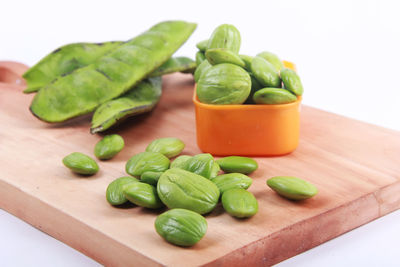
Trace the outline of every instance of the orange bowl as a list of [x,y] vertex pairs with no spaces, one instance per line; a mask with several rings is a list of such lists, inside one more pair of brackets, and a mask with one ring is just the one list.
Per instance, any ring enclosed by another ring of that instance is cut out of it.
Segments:
[[[300,119],[300,111],[301,97],[298,97],[297,101],[287,104],[269,105],[213,105],[202,103],[197,99],[196,90],[194,90],[193,101],[195,106],[197,143],[200,149],[204,152],[219,156],[237,155],[246,156],[274,156],[287,154],[293,151],[297,148],[299,141]],[[295,70],[294,64],[290,62],[284,61],[284,66]]]

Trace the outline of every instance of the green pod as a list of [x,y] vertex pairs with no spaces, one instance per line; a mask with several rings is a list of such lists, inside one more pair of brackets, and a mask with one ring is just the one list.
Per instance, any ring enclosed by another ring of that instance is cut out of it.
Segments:
[[140,177],[140,181],[144,183],[146,183],[155,186],[157,185],[159,179],[163,172],[160,172],[148,171],[143,173],[142,173]]
[[205,52],[207,49],[208,44],[209,40],[207,39],[208,40],[204,40],[197,43],[196,46],[201,52]]
[[273,177],[267,180],[267,185],[277,193],[282,196],[289,199],[294,200],[302,200],[310,198],[314,196],[318,193],[318,189],[312,184],[306,181],[296,177],[284,176],[276,176],[278,177]]
[[186,155],[182,155],[173,160],[170,166],[170,168],[180,168],[182,169],[185,163],[188,159],[192,158],[192,156]]
[[133,176],[141,176],[143,173],[148,171],[163,172],[169,168],[170,160],[162,154],[157,152],[142,152],[137,154],[130,158],[126,164],[125,168],[127,173]]
[[215,65],[223,63],[228,63],[236,65],[243,68],[247,65],[245,63],[238,55],[227,49],[223,48],[216,48],[212,49],[208,49],[205,53],[205,55],[207,59],[211,65]]
[[199,214],[195,212],[189,210],[183,209],[172,209],[165,212],[158,216],[155,221],[155,228],[158,234],[164,239],[168,242],[175,245],[187,247],[192,246],[201,240],[206,233],[207,229],[207,222],[205,218]]
[[185,161],[185,162],[182,167],[182,169],[186,170],[193,173],[200,175],[208,179],[210,179],[211,175],[213,174],[214,160],[214,159],[211,154],[206,153],[204,154],[199,154],[192,157]]
[[232,25],[228,24],[223,24],[219,26],[212,33],[207,45],[207,51],[208,49],[217,48],[226,48],[237,54],[239,52],[241,43],[241,38],[240,33],[236,27]]
[[209,60],[204,60],[196,69],[194,73],[194,79],[196,83],[198,82],[203,73],[207,70],[213,66],[207,61]]
[[239,173],[228,173],[230,174],[226,174],[220,175],[210,180],[216,184],[219,189],[221,194],[228,190],[238,188],[244,189],[248,189],[252,183],[252,179],[249,177],[243,174]]
[[303,93],[303,87],[300,78],[295,71],[292,70],[287,68],[283,68],[280,73],[285,89],[286,89],[298,96],[301,96]]
[[250,72],[251,70],[251,62],[253,58],[252,56],[244,55],[239,55],[239,56],[245,64],[245,67],[244,68],[248,71]]
[[55,50],[46,56],[37,63],[26,71],[23,75],[28,87],[24,90],[24,93],[31,93],[37,91],[58,77],[66,74],[74,70],[88,65],[92,63],[100,57],[122,44],[122,42],[106,42],[102,43],[74,43],[63,46]]
[[192,73],[195,71],[196,67],[197,66],[195,61],[187,57],[172,57],[169,59],[163,64],[149,75],[149,77],[155,77],[164,75],[176,72]]
[[224,63],[213,66],[205,71],[201,76],[198,82],[196,92],[199,100],[204,103],[211,104],[227,105],[232,104],[242,104],[246,100],[250,93],[251,89],[251,79],[248,73],[242,68],[232,64]]
[[106,190],[106,198],[108,202],[112,205],[119,205],[123,204],[128,201],[125,196],[123,192],[123,190],[124,186],[130,184],[130,183],[139,182],[136,178],[129,176],[125,176],[127,177],[121,177],[116,179],[109,184]]
[[104,131],[129,117],[151,111],[160,100],[162,89],[162,82],[161,77],[153,77],[140,82],[139,84],[123,95],[113,100],[108,101],[99,106],[95,111],[92,118],[91,133],[95,133]]
[[31,104],[30,109],[35,116],[44,121],[49,122],[61,122],[74,117],[88,113],[92,111],[101,104],[122,95],[170,58],[173,53],[183,44],[195,29],[196,24],[179,21],[169,21],[157,24],[147,31],[113,49],[106,54],[98,58],[95,62],[56,79],[51,83],[42,88],[35,96]]
[[199,66],[205,59],[206,61],[206,58],[204,52],[198,51],[195,56],[196,66]]
[[74,172],[79,174],[88,175],[92,175],[98,172],[99,168],[99,167],[95,160],[88,156],[82,153],[78,152],[74,152],[64,157],[62,161],[65,166]]
[[194,173],[178,168],[174,168],[166,171],[162,174],[158,182],[157,187],[158,195],[164,204],[169,208],[181,208],[191,210],[203,214],[207,213],[213,210],[217,204],[220,193],[218,187],[208,179]]
[[269,62],[275,67],[276,71],[280,72],[283,67],[283,63],[277,55],[273,53],[266,51],[264,51],[256,55],[263,58]]
[[107,135],[102,138],[95,146],[94,153],[96,157],[102,160],[110,159],[120,152],[124,147],[124,140],[121,136],[116,134],[111,134],[113,135]]
[[153,141],[146,147],[146,151],[151,152],[158,152],[164,155],[169,158],[175,157],[181,153],[185,146],[185,145],[181,140],[177,138],[173,138],[169,137],[170,138],[160,138]]
[[297,97],[289,91],[284,89],[278,88],[263,88],[254,93],[253,98],[254,102],[258,104],[284,104],[294,102],[297,100]]
[[259,83],[264,87],[269,87],[280,88],[281,86],[281,81],[278,73],[273,65],[269,62],[263,58],[257,56],[253,58],[251,65],[251,71]]
[[147,208],[156,209],[162,207],[163,205],[157,194],[157,190],[154,186],[144,183],[137,182],[139,183],[132,183],[128,184],[123,187],[123,193],[128,200],[133,203],[139,206]]
[[236,156],[228,156],[230,157],[226,157],[219,159],[216,161],[224,172],[231,173],[237,173],[248,174],[254,171],[258,168],[258,164],[257,163],[254,159],[246,157]]
[[258,212],[258,204],[257,200],[252,193],[244,189],[232,189],[225,191],[222,195],[221,200],[223,207],[231,216],[239,218],[245,218],[250,217],[254,215]]

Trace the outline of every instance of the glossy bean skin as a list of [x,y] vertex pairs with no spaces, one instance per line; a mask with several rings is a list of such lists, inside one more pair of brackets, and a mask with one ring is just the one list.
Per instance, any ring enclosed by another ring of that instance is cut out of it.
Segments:
[[95,146],[94,153],[96,157],[102,160],[105,160],[110,159],[119,153],[124,147],[124,140],[121,136],[116,134],[111,134],[113,135],[107,135],[102,138]]
[[245,64],[244,68],[248,71],[250,72],[251,70],[251,62],[253,58],[254,57],[250,56],[247,55],[242,54],[240,55],[239,56]]
[[183,167],[185,163],[188,159],[192,158],[192,156],[186,155],[181,155],[174,159],[171,163],[170,168],[183,168]]
[[196,69],[194,73],[194,79],[196,83],[198,82],[203,73],[207,71],[208,69],[212,67],[212,65],[206,59],[201,62],[201,63]]
[[201,214],[207,213],[213,210],[217,204],[220,194],[218,187],[209,180],[197,174],[178,168],[174,168],[166,171],[162,174],[158,182],[157,187],[158,195],[164,204],[170,209],[177,208],[181,208],[191,210]]
[[222,24],[215,29],[208,40],[207,49],[218,48],[224,48],[228,49],[237,54],[239,52],[241,43],[241,38],[240,33],[236,27],[232,25],[228,24]]
[[232,64],[224,63],[213,66],[205,71],[201,76],[198,82],[196,91],[198,99],[203,103],[223,105],[236,104],[243,104],[251,92],[251,79],[249,74],[242,68]]
[[252,183],[252,179],[249,177],[243,174],[239,173],[231,173],[227,174],[223,174],[211,179],[212,182],[216,184],[222,194],[226,191],[232,189],[239,188],[244,189],[248,189]]
[[224,208],[231,216],[239,218],[245,218],[250,217],[254,215],[258,212],[258,203],[256,199],[253,194],[249,192],[244,189],[231,189],[226,191],[222,194],[221,201]]
[[129,117],[148,112],[152,110],[160,100],[162,89],[162,84],[161,77],[152,77],[144,80],[132,89],[123,95],[115,99],[106,102],[99,106],[95,111],[92,118],[91,133],[95,133],[104,131],[108,129]]
[[51,83],[42,88],[35,96],[31,104],[30,109],[33,114],[40,119],[47,122],[61,122],[71,118],[91,112],[100,105],[125,93],[153,71],[164,63],[187,39],[195,29],[196,24],[179,21],[168,21],[159,23],[140,35],[126,42],[99,58],[93,63],[78,69],[64,76],[60,76]]
[[43,87],[58,77],[66,74],[76,69],[89,65],[108,52],[122,44],[122,42],[106,42],[102,43],[74,43],[65,45],[55,50],[46,56],[33,66],[26,71],[23,75],[28,87],[24,91],[24,93],[31,93],[39,91],[39,89]]
[[88,156],[82,153],[78,152],[74,152],[64,157],[62,161],[64,165],[72,171],[79,174],[88,175],[92,175],[98,172],[99,168],[99,167],[95,160]]
[[169,158],[172,158],[180,154],[185,147],[185,144],[179,139],[177,138],[167,137],[165,138],[160,138],[153,141],[146,147],[146,151],[151,152],[158,152],[164,155]]
[[196,47],[200,50],[198,51],[205,52],[207,50],[207,46],[208,46],[209,39],[207,39],[202,41],[201,41],[196,44]]
[[199,51],[197,52],[196,53],[195,57],[196,65],[199,66],[205,59],[206,61],[206,58],[204,52]]
[[224,172],[231,173],[235,172],[244,174],[248,174],[254,171],[258,168],[258,164],[254,159],[246,157],[236,156],[230,156],[219,159],[216,161]]
[[125,176],[127,177],[121,177],[116,179],[109,184],[106,190],[106,198],[108,202],[112,205],[120,205],[125,203],[128,201],[125,196],[123,192],[123,188],[124,186],[134,182],[139,182],[136,178],[129,176]]
[[140,177],[140,181],[144,183],[146,183],[155,186],[157,185],[159,179],[163,172],[145,171],[147,172],[142,173]]
[[146,183],[137,182],[139,183],[131,183],[123,187],[123,193],[128,200],[133,203],[139,206],[152,209],[156,209],[163,206],[163,204],[159,198],[155,187]]
[[211,154],[205,153],[203,154],[199,154],[192,157],[187,160],[186,160],[184,164],[182,164],[182,169],[202,176],[208,179],[210,179],[210,178],[213,173],[214,163],[214,159]]
[[273,65],[278,72],[280,72],[283,67],[283,64],[279,57],[275,54],[267,51],[264,51],[256,55],[265,59]]
[[195,61],[190,58],[186,57],[171,57],[164,63],[149,75],[149,77],[156,77],[176,72],[190,73],[194,73],[195,70],[197,65]]
[[155,228],[158,234],[168,242],[175,245],[187,247],[192,246],[201,240],[204,236],[207,230],[207,222],[204,217],[197,213],[189,210],[183,209],[172,209],[165,212],[158,216],[155,221]]
[[264,88],[255,92],[253,96],[253,101],[258,104],[284,104],[294,102],[297,100],[297,97],[289,91],[284,89],[278,88]]
[[162,154],[157,152],[142,152],[137,154],[130,158],[126,164],[125,168],[127,173],[133,176],[141,176],[143,173],[148,171],[163,172],[169,168],[170,163],[169,159]]
[[254,57],[251,63],[251,71],[259,83],[264,87],[269,87],[280,88],[281,86],[281,80],[279,76],[279,74],[273,65],[269,62],[263,58],[257,56],[255,57]]
[[277,176],[271,178],[267,180],[267,185],[277,193],[283,197],[293,200],[302,200],[310,198],[314,196],[318,193],[318,189],[312,184],[306,181],[296,177],[284,176]]
[[243,68],[247,65],[245,63],[238,55],[231,51],[227,49],[221,48],[216,48],[212,49],[208,49],[205,53],[205,55],[210,64],[213,65],[224,63],[228,63],[236,65]]
[[252,73],[249,73],[251,80],[251,90],[249,95],[245,102],[245,104],[255,104],[253,97],[255,93],[256,92],[261,89],[262,89],[262,86],[257,80]]
[[303,86],[301,82],[300,78],[295,71],[292,70],[287,68],[283,68],[280,73],[285,89],[290,91],[296,95],[300,97],[303,93]]

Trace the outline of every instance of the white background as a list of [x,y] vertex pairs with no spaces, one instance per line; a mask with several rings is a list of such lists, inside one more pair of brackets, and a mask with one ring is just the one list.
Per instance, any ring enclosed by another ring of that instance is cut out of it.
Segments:
[[[198,23],[197,29],[190,39],[176,54],[194,57],[196,42],[208,38],[214,28],[220,24],[227,23],[235,25],[243,35],[241,53],[253,55],[264,50],[275,52],[283,59],[295,62],[306,90],[302,103],[396,130],[400,130],[400,8],[398,1],[359,0],[313,1],[149,1],[75,1],[27,1],[15,0],[2,2],[0,9],[0,60],[13,60],[32,65],[45,55],[61,45],[73,42],[98,42],[112,40],[126,40],[140,33],[162,20],[181,19]],[[399,223],[400,215],[399,211],[344,235],[283,263],[282,266],[400,266],[398,255]],[[3,266],[90,266],[96,263],[72,249],[0,210],[0,255]]]

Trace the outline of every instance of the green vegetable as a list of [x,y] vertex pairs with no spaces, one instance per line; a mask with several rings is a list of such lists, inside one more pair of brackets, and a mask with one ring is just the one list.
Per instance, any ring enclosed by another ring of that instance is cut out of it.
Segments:
[[125,168],[127,173],[133,176],[141,176],[143,173],[148,171],[163,172],[169,168],[170,160],[162,154],[157,152],[142,152],[137,154],[130,158],[126,164]]
[[185,145],[180,139],[176,138],[160,138],[153,141],[147,146],[146,151],[151,152],[158,152],[164,155],[169,158],[175,157],[181,153],[185,146]]
[[196,46],[201,52],[205,52],[207,49],[208,44],[209,40],[207,39],[208,40],[204,40],[197,43]]
[[200,63],[200,64],[196,69],[194,75],[194,79],[196,83],[198,82],[202,74],[207,70],[213,66],[207,61],[209,60],[205,60]]
[[263,58],[257,56],[253,58],[251,65],[251,71],[256,79],[263,87],[269,87],[280,88],[281,86],[281,81],[278,73],[274,66],[269,62]]
[[148,208],[155,209],[159,208],[163,206],[163,204],[158,197],[156,188],[153,186],[145,183],[141,183],[139,182],[137,183],[131,183],[123,187],[123,192],[126,198],[131,202],[139,206]]
[[241,41],[240,33],[236,27],[232,25],[227,24],[223,24],[223,25],[218,26],[213,32],[209,40],[207,45],[207,49],[218,48],[226,48],[237,54],[238,53],[240,49]]
[[255,103],[260,104],[284,104],[294,102],[297,100],[297,97],[291,93],[287,90],[279,88],[263,88],[254,93],[253,99]]
[[276,71],[281,72],[279,71],[283,68],[283,64],[282,62],[276,54],[266,51],[265,51],[258,54],[256,55],[263,58],[269,62],[275,67]]
[[168,242],[180,246],[192,246],[202,239],[205,234],[207,230],[207,222],[204,217],[195,212],[189,210],[183,209],[172,209],[163,213],[156,218],[155,224],[155,228],[158,234]]
[[245,63],[238,55],[231,51],[227,49],[223,48],[215,48],[213,49],[208,49],[205,53],[205,55],[207,59],[211,65],[215,65],[223,63],[228,63],[236,65],[243,68],[247,65]]
[[140,179],[141,182],[156,186],[160,177],[162,174],[162,172],[147,171],[147,172],[142,173]]
[[123,139],[120,135],[114,134],[110,135],[107,135],[100,140],[95,146],[94,153],[96,157],[103,160],[112,158],[113,157],[121,151],[124,147],[124,141]]
[[224,63],[213,66],[205,71],[201,76],[198,82],[196,91],[198,99],[203,103],[212,104],[220,104],[224,105],[231,104],[241,104],[246,100],[250,93],[251,89],[251,79],[248,73],[242,68],[232,64]]
[[204,177],[188,171],[177,168],[173,168],[166,171],[162,174],[158,182],[157,187],[158,195],[164,204],[169,208],[182,208],[191,210],[203,214],[207,213],[213,210],[217,204],[220,193],[217,186],[209,180]]
[[267,185],[276,192],[280,195],[286,198],[293,200],[302,200],[310,198],[314,196],[318,193],[318,189],[312,184],[306,181],[296,177],[282,176],[276,176],[278,177],[273,177],[267,180]]
[[74,152],[64,157],[62,161],[65,166],[70,169],[74,172],[79,174],[88,175],[92,175],[98,172],[99,168],[99,167],[95,160],[94,160],[90,157],[82,153],[78,152]]
[[300,78],[295,71],[292,70],[287,68],[283,68],[280,73],[285,89],[289,90],[290,91],[296,95],[299,96],[303,94],[303,87]]
[[206,61],[206,58],[204,52],[198,51],[195,56],[196,65],[199,66],[205,59]]
[[220,171],[221,170],[219,164],[214,161],[213,164],[210,176],[210,178],[214,178],[218,176],[218,174]]
[[126,92],[167,60],[183,43],[191,34],[197,25],[181,21],[169,21],[160,23],[154,26],[149,30],[119,46],[108,53],[99,58],[93,63],[84,67],[77,69],[69,74],[59,77],[50,84],[42,88],[34,98],[30,108],[33,114],[42,120],[49,122],[60,122],[92,111],[101,104],[119,96]]
[[108,129],[119,122],[120,122],[129,117],[151,111],[156,105],[160,99],[161,95],[162,86],[160,77],[153,77],[155,78],[150,78],[143,81],[123,95],[113,100],[108,101],[99,106],[95,111],[92,120],[91,133],[95,133],[104,131]]
[[66,74],[78,68],[91,64],[100,57],[122,44],[122,42],[107,42],[103,43],[75,43],[62,46],[46,56],[33,66],[26,71],[23,75],[28,87],[24,91],[24,93],[30,93],[35,92],[49,83],[56,78]]
[[188,159],[192,158],[192,156],[186,155],[182,155],[178,157],[173,161],[172,162],[170,166],[170,168],[180,168],[182,169],[185,163]]
[[211,154],[206,153],[204,154],[199,154],[192,157],[186,160],[184,164],[182,165],[182,169],[186,170],[191,172],[202,176],[208,179],[210,179],[211,176],[215,170],[213,170],[214,166],[214,159]]
[[128,176],[126,177],[121,177],[116,179],[109,184],[106,191],[106,198],[108,202],[112,205],[119,205],[123,204],[128,201],[123,193],[123,187],[128,184],[133,183],[139,181],[137,179],[133,177]]
[[191,59],[187,57],[173,57],[169,59],[166,62],[153,72],[150,75],[150,77],[155,77],[164,75],[176,72],[193,73],[196,68],[196,62]]
[[258,212],[258,203],[256,199],[253,194],[249,192],[244,189],[231,189],[226,191],[222,194],[221,201],[224,209],[232,216],[239,218],[245,218],[250,217],[254,215]]
[[239,173],[228,173],[230,174],[226,174],[220,175],[210,180],[216,184],[219,189],[221,194],[228,190],[238,188],[244,189],[248,189],[252,183],[252,179],[249,177],[243,174]]
[[251,78],[251,91],[248,97],[245,102],[245,104],[255,104],[253,97],[255,93],[256,92],[262,88],[261,84],[256,80],[253,74],[249,73],[249,74]]
[[219,159],[216,161],[224,172],[232,173],[235,172],[239,173],[248,174],[254,171],[258,168],[258,166],[257,162],[253,159],[247,157],[235,156],[228,156],[230,157],[226,157]]
[[253,58],[252,56],[244,55],[239,55],[239,56],[245,64],[245,67],[244,67],[247,71],[251,71],[251,62]]

